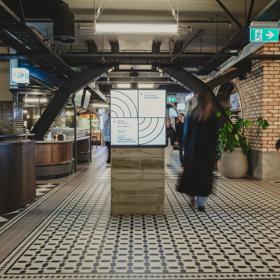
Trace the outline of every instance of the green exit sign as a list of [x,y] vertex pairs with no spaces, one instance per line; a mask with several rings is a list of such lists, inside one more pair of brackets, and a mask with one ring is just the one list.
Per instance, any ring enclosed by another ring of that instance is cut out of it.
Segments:
[[176,103],[177,101],[176,97],[167,97],[167,102],[172,103]]
[[250,27],[250,42],[260,42],[264,43],[267,42],[279,42],[279,28],[262,28]]

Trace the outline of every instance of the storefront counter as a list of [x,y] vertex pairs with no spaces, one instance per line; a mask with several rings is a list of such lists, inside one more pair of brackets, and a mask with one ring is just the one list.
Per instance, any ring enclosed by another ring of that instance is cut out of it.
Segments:
[[0,214],[11,212],[23,206],[34,199],[36,195],[36,184],[35,161],[35,142],[30,140],[21,140],[13,138],[13,140],[0,142],[0,210]]
[[[73,140],[69,140],[65,141],[36,141],[36,163],[37,179],[46,179],[57,178],[67,176],[71,174],[73,169]],[[77,138],[77,159],[78,163],[84,163],[90,161],[90,137],[88,136]]]
[[37,179],[44,179],[57,178],[69,175],[72,171],[73,153],[73,141],[36,141],[36,163]]

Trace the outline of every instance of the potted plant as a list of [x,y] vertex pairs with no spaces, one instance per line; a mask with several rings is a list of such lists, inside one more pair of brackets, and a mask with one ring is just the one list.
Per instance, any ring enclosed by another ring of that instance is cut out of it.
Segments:
[[248,158],[247,156],[250,150],[250,146],[246,138],[246,131],[255,124],[259,129],[265,129],[269,126],[268,121],[262,118],[259,118],[255,121],[248,120],[240,118],[234,123],[229,120],[226,121],[223,126],[219,129],[218,138],[218,155],[220,159],[219,168],[219,172],[226,177],[231,178],[241,178],[247,175],[248,169]]

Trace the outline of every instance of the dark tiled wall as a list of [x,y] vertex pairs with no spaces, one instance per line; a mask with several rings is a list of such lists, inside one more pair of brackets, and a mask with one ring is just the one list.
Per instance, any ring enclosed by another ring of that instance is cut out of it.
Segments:
[[23,110],[21,105],[14,104],[13,102],[0,102],[0,134],[18,134],[23,133]]

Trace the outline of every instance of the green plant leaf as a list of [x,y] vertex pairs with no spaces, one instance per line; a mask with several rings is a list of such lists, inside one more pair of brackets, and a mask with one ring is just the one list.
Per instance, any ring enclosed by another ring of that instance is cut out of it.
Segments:
[[269,127],[269,124],[267,120],[263,118],[259,118],[258,117],[257,122],[258,127],[265,130],[266,129]]
[[[224,151],[232,151],[236,148],[241,148],[244,154],[248,154],[250,150],[250,146],[245,136],[247,129],[251,127],[255,122],[250,120],[240,118],[234,123],[228,121],[224,124],[222,128],[219,129],[218,136],[218,147],[217,145],[218,154],[220,154]],[[257,118],[256,122],[259,128],[266,129],[269,125],[268,121],[262,118]]]

